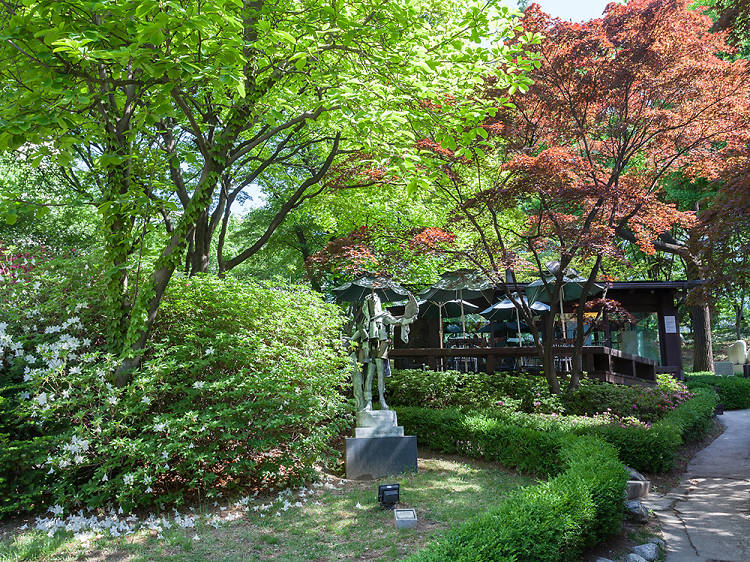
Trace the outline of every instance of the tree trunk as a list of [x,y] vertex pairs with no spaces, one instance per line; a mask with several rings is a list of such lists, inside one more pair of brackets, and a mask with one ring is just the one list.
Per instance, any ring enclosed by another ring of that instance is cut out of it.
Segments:
[[[584,285],[576,310],[576,334],[573,351],[571,366],[571,375],[568,389],[575,390],[578,386],[583,374],[582,350],[585,340],[586,335],[584,325],[585,304],[595,284],[595,281],[601,266],[602,256],[598,255],[594,265],[591,270]],[[604,295],[606,298],[606,291]]]
[[550,390],[554,394],[560,394],[560,387],[556,371],[553,348],[554,342],[554,321],[555,315],[552,309],[545,319],[544,326],[544,337],[542,343],[542,354],[543,368]]
[[[109,188],[107,199],[111,204],[103,207],[102,220],[106,231],[104,243],[104,256],[107,293],[104,300],[109,318],[107,329],[108,346],[116,353],[122,345],[126,333],[130,306],[128,301],[127,288],[128,259],[130,252],[130,238],[132,227],[132,219],[131,210],[119,202],[129,190],[130,176],[127,163],[112,166],[107,172],[107,181]],[[114,154],[123,154],[128,150],[126,146],[111,145],[107,152]]]
[[199,217],[196,223],[194,233],[194,243],[190,249],[191,251],[188,258],[190,262],[190,271],[189,275],[192,276],[198,273],[208,273],[211,241],[212,236],[209,227],[208,212],[206,209]]
[[710,315],[709,306],[704,303],[689,306],[689,310],[694,337],[694,350],[693,371],[714,371]]
[[180,264],[189,239],[191,238],[196,222],[202,213],[210,204],[213,191],[218,179],[215,163],[207,161],[194,195],[157,260],[152,274],[144,284],[133,309],[121,355],[121,360],[115,374],[115,383],[122,388],[131,381],[133,371],[140,366],[146,343],[168,284],[174,271]]
[[740,294],[740,300],[738,305],[735,305],[735,321],[736,339],[741,341],[742,337],[742,323],[744,316],[744,307],[745,293],[743,288]]
[[[303,266],[312,253],[310,247],[310,245],[303,229],[300,225],[295,225],[294,232],[298,242],[298,248],[302,256]],[[312,275],[308,275],[308,278],[313,289],[318,292],[322,292],[322,288],[318,279]]]
[[[712,337],[710,308],[707,296],[699,287],[691,291],[687,300],[694,340],[694,350],[693,371],[714,371],[713,360]],[[694,259],[686,259],[686,272],[689,280],[696,280],[702,277],[699,265]],[[696,242],[691,234],[690,247],[694,247]]]

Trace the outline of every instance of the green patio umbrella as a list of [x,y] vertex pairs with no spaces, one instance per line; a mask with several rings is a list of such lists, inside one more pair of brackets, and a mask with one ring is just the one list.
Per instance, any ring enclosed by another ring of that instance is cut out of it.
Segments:
[[437,318],[442,320],[442,318],[457,318],[461,316],[462,312],[471,314],[477,311],[479,307],[467,301],[462,301],[454,300],[443,302],[436,302],[425,300],[419,301],[420,311],[420,317],[433,319]]
[[[467,268],[441,274],[441,279],[420,294],[423,299],[435,303],[445,303],[453,300],[463,304],[465,298],[485,298],[489,304],[494,298],[495,287],[493,283],[482,276],[480,272]],[[466,330],[465,315],[465,308],[462,304],[460,315],[464,334]]]
[[381,301],[386,302],[402,301],[408,297],[409,293],[406,289],[390,279],[382,277],[364,276],[332,289],[332,292],[338,302],[358,302],[364,299],[366,295],[373,293],[377,294]]
[[[579,275],[578,272],[572,269],[567,269],[563,275],[559,298],[561,322],[562,326],[563,338],[568,338],[563,315],[563,303],[574,300],[579,300],[584,291],[587,279]],[[526,285],[525,292],[530,302],[535,302],[539,301],[549,303],[553,300],[546,285],[545,280],[550,287],[554,285],[556,280],[556,274],[559,269],[559,262],[548,262],[547,267],[551,274],[543,279],[536,280]],[[586,295],[587,297],[601,293],[604,289],[603,285],[593,284]]]
[[513,301],[514,299],[517,303],[521,298],[533,313],[541,314],[550,310],[549,305],[541,302],[533,302],[529,306],[528,297],[514,294],[513,300],[509,296],[487,308],[479,313],[479,314],[491,321],[506,321],[511,320],[515,315],[515,324],[517,331],[520,346],[521,340],[521,327],[520,315],[518,309]]
[[441,279],[420,294],[423,299],[435,302],[445,302],[453,300],[483,298],[490,304],[494,298],[495,287],[493,283],[482,276],[480,272],[468,269],[462,269],[442,274]]

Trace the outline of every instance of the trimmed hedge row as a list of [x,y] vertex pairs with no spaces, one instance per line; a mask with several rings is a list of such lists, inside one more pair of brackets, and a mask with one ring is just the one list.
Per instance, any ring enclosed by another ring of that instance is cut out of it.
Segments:
[[[511,426],[495,419],[478,415],[462,415],[456,411],[439,412],[420,416],[416,409],[398,410],[405,424],[412,429],[418,421],[422,429],[418,434],[423,444],[444,450],[482,457],[522,469],[541,468],[540,472],[557,475],[545,483],[524,488],[510,495],[494,508],[445,533],[441,539],[409,558],[413,561],[528,560],[551,561],[573,559],[579,556],[582,550],[618,530],[622,517],[627,471],[618,460],[615,448],[592,436],[567,435],[562,432],[547,432]],[[429,435],[422,432],[431,425]]]
[[718,399],[715,392],[705,389],[697,389],[693,398],[666,414],[664,418],[648,427],[605,423],[571,423],[568,419],[494,409],[482,413],[451,409],[439,410],[412,407],[396,408],[400,421],[409,433],[418,435],[421,444],[442,452],[481,456],[508,466],[545,475],[553,474],[555,463],[547,454],[547,450],[558,451],[559,436],[567,434],[588,435],[600,438],[615,447],[622,462],[642,472],[657,473],[668,471],[674,467],[676,453],[681,444],[700,438],[709,428]]
[[746,379],[738,376],[726,377],[710,375],[699,375],[695,376],[688,376],[686,381],[688,386],[692,391],[701,388],[716,389],[719,395],[719,402],[723,404],[724,408],[728,410],[743,409],[750,408],[750,379]]
[[500,462],[504,465],[553,477],[541,485],[524,488],[510,495],[497,506],[448,531],[439,540],[407,559],[413,562],[435,562],[444,560],[475,561],[493,560],[500,561],[530,560],[551,561],[576,559],[583,549],[619,530],[623,509],[623,496],[628,475],[618,457],[637,469],[649,471],[667,470],[673,466],[675,453],[681,442],[698,438],[708,429],[717,400],[715,392],[699,389],[694,398],[669,413],[664,419],[648,428],[613,425],[587,425],[578,428],[565,421],[552,420],[548,417],[495,411],[490,413],[464,412],[455,409],[397,408],[399,418],[409,433],[416,433],[422,444],[442,452],[462,454]]
[[673,469],[677,451],[681,444],[699,439],[706,433],[710,426],[718,399],[716,393],[707,389],[696,389],[695,397],[671,411],[661,420],[653,424],[650,428],[636,427],[622,427],[618,425],[606,425],[586,427],[579,431],[596,436],[613,445],[618,451],[619,457],[623,462],[639,471],[653,473],[665,472]]

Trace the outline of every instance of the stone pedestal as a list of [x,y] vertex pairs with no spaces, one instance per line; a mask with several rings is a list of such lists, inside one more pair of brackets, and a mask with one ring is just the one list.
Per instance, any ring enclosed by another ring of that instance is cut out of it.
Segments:
[[396,413],[391,410],[374,410],[357,412],[357,426],[355,430],[355,438],[346,438],[346,467],[347,479],[356,479],[360,480],[375,479],[404,472],[417,470],[417,449],[416,436],[404,436],[403,427],[397,425]]

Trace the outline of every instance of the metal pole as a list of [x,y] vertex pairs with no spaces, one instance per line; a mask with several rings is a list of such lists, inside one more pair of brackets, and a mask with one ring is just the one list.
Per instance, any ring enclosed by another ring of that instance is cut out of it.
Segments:
[[564,288],[560,287],[560,295],[559,299],[560,307],[560,314],[562,330],[563,339],[567,339],[567,334],[565,322],[564,318],[563,301],[563,289]]

